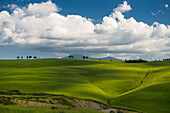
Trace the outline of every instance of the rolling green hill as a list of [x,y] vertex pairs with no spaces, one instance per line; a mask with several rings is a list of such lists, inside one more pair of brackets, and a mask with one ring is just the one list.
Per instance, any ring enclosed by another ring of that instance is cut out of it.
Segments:
[[37,60],[0,60],[0,91],[15,90],[19,90],[20,92],[31,93],[37,93],[42,92],[52,94],[61,94],[78,98],[85,99],[89,99],[93,100],[116,107],[126,108],[143,112],[154,113],[161,113],[170,112],[168,105],[170,102],[170,61],[159,62],[143,63],[125,63],[122,61],[111,61],[89,60],[67,59],[39,59]]

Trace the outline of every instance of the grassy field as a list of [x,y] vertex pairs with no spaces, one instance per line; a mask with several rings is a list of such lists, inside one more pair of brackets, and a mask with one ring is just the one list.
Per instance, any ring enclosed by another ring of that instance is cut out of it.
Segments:
[[146,64],[150,66],[150,72],[145,80],[141,86],[134,89],[128,92],[124,93],[123,93],[112,99],[111,98],[111,103],[112,105],[124,107],[129,108],[143,112],[152,113],[169,113],[170,111],[169,107],[170,103],[170,61],[165,61],[163,62],[156,62],[148,63]]
[[[83,99],[89,99],[93,100],[116,107],[126,108],[143,112],[152,113],[161,113],[170,112],[169,108],[168,108],[170,101],[170,61],[159,62],[143,63],[125,63],[122,61],[111,61],[89,60],[67,59],[39,59],[37,60],[0,60],[0,91],[15,90],[19,90],[20,92],[31,93],[38,93],[42,92],[52,94],[62,94],[68,96],[75,97]],[[1,111],[5,106],[0,106]],[[144,79],[143,79],[147,73],[149,75]],[[22,111],[22,107],[16,108]],[[37,108],[30,108],[31,111]],[[9,105],[9,109],[13,109]]]
[[10,105],[8,106],[0,105],[0,111],[3,113],[103,113],[95,110],[87,109],[86,109],[66,110],[67,109],[61,110],[54,110],[48,107],[42,107],[44,106],[40,107],[26,107],[22,106]]

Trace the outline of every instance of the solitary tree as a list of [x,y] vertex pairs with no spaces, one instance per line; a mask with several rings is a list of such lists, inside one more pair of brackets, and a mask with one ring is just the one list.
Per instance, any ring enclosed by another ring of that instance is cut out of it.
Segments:
[[37,59],[37,57],[35,56],[32,58]]
[[27,60],[29,58],[27,55]]
[[86,59],[88,59],[88,56],[86,56]]
[[83,60],[84,59],[87,57],[83,56]]
[[17,56],[17,59],[20,59],[20,56]]
[[33,56],[29,56],[29,59],[33,58],[31,57]]
[[23,59],[23,56],[21,56],[21,59]]

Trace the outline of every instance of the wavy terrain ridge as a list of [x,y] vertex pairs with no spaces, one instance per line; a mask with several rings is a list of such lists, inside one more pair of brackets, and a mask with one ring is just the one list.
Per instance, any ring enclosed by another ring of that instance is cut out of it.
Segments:
[[113,107],[118,107],[130,109],[135,110],[140,112],[155,113],[161,113],[170,112],[168,107],[170,102],[170,61],[157,62],[143,63],[125,63],[122,61],[109,61],[89,60],[67,59],[40,59],[36,60],[0,60],[0,91],[14,90],[18,90],[22,92],[30,93],[34,93],[41,92],[53,94],[61,94],[78,98],[85,99],[89,99],[97,101],[102,103],[107,104]]

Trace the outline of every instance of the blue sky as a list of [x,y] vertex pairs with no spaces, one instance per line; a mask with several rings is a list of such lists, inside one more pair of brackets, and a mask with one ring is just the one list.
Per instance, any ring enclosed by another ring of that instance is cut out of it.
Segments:
[[[79,15],[82,17],[90,18],[92,23],[93,23],[95,27],[96,24],[102,24],[103,20],[103,17],[107,16],[108,17],[114,12],[113,9],[117,8],[120,4],[124,4],[122,0],[67,0],[51,0],[52,3],[56,5],[59,11],[57,13],[66,17],[68,15]],[[152,26],[154,22],[157,22],[166,26],[170,25],[170,10],[169,6],[170,2],[169,0],[127,0],[128,6],[129,4],[132,9],[125,12],[121,12],[125,17],[123,18],[128,19],[132,17],[138,22],[141,22],[148,25],[148,26]],[[17,43],[13,43],[11,44],[0,44],[0,58],[14,58],[18,55],[26,56],[29,55],[35,55],[41,57],[59,57],[69,54],[76,54],[80,53],[81,55],[81,49],[80,48],[84,46],[80,46],[76,53],[76,50],[71,53],[66,51],[66,44],[62,45],[62,47],[58,45],[53,46],[53,49],[46,49],[48,48],[52,48],[51,46],[42,45],[42,48],[46,48],[42,51],[41,46],[40,47],[34,46],[36,47],[31,48],[29,44],[23,44],[21,45]],[[104,53],[100,52],[98,53],[100,57],[109,56],[118,57],[123,59],[124,58],[133,58],[156,59],[160,59],[164,57],[168,57],[169,53],[169,46],[163,50],[158,51],[164,51],[166,50],[166,53],[161,53],[164,55],[155,57],[155,56],[157,49],[152,53],[145,52],[141,53],[132,52],[118,52],[120,51],[124,51],[121,49],[115,50],[113,52],[109,49],[113,50],[112,48],[119,48],[116,46],[107,46],[110,44],[102,46],[96,48],[101,48],[101,51],[105,50],[109,50],[108,52]],[[21,9],[26,6],[28,7],[28,6],[31,2],[32,4],[37,3],[41,4],[43,2],[45,3],[49,1],[47,0],[1,0],[0,3],[0,12],[4,11],[8,11],[11,15],[16,8],[16,7],[11,10],[12,3],[13,4],[14,4]],[[161,37],[165,37],[165,41],[167,40],[166,38],[168,37],[168,41],[163,45],[169,45],[169,31],[168,26],[167,28],[167,33],[168,35],[160,36],[161,39]],[[90,55],[95,57],[96,56],[92,52],[84,51],[83,55],[84,54]],[[123,44],[129,47],[132,46],[130,42],[126,42],[129,44]],[[54,48],[61,48],[61,52],[57,52],[60,50],[56,50],[56,53]],[[77,45],[80,43],[75,42],[75,43],[71,45]],[[53,38],[57,38],[59,37],[49,35]],[[87,44],[88,48],[92,46],[89,44]],[[121,40],[118,40],[118,43],[122,43]],[[134,50],[134,51],[138,51],[140,50],[135,49]],[[62,35],[58,38],[62,38],[63,35]],[[75,41],[80,39],[75,38]],[[88,51],[93,51],[92,48]],[[169,5],[166,8],[165,5]],[[109,37],[108,39],[107,37],[107,41],[109,41]],[[134,45],[137,42],[135,41],[136,42],[132,44]],[[131,37],[128,39],[131,40]],[[1,34],[3,34],[3,30]],[[116,35],[114,34],[112,37]],[[110,40],[114,40],[112,38]],[[149,51],[147,48],[145,49]],[[66,52],[62,52],[62,50],[64,51]],[[133,55],[129,54],[133,53]],[[48,43],[51,43],[51,39],[50,42]],[[82,34],[85,35],[87,34]],[[105,36],[107,35],[106,33]],[[37,35],[40,36],[42,35]],[[20,37],[23,38],[25,37]],[[114,45],[116,44],[111,44]],[[119,54],[116,53],[121,53]]]
[[[94,23],[102,22],[102,18],[105,16],[108,16],[113,10],[115,8],[120,4],[122,3],[122,0],[78,0],[53,0],[51,1],[63,9],[60,12],[60,14],[64,15],[73,14],[78,15],[82,15],[83,17],[87,17],[93,19],[94,19]],[[170,4],[170,1],[168,0],[127,0],[133,9],[133,10],[125,14],[126,17],[134,17],[137,21],[141,21],[146,23],[149,24],[153,24],[153,22],[157,21],[157,22],[165,24],[170,24],[170,20],[169,22],[170,16],[170,10],[167,10],[165,7],[166,4]],[[30,3],[39,3],[49,1],[47,0],[1,0],[0,3],[0,11],[6,10],[10,10],[7,8],[3,8],[3,6],[5,6],[9,4],[16,4],[21,7],[28,5]],[[160,13],[154,16],[150,13],[153,12],[158,12],[158,10],[163,10],[164,14]]]

